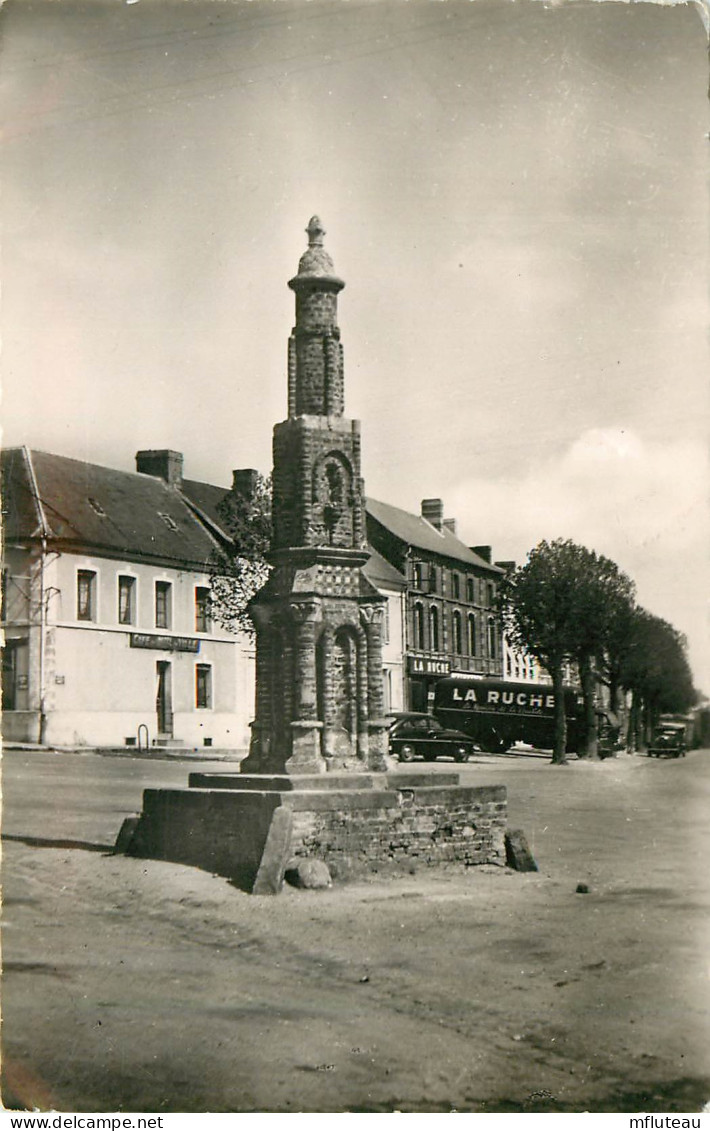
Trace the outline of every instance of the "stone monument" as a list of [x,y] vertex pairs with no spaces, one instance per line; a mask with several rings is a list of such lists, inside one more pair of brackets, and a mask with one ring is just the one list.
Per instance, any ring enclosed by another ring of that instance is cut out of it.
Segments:
[[256,630],[256,711],[250,752],[242,770],[258,774],[380,770],[387,768],[385,723],[383,719],[382,634],[386,601],[365,577],[362,568],[368,559],[359,422],[344,418],[343,350],[337,320],[337,295],[344,287],[322,242],[325,232],[317,215],[307,226],[309,247],[300,259],[298,273],[288,282],[296,297],[296,322],[288,343],[288,418],[275,426],[273,437],[273,532],[270,559],[274,571],[249,608]]

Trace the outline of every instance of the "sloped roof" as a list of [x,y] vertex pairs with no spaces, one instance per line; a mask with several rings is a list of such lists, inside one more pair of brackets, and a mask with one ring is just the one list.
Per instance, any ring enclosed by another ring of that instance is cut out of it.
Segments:
[[198,481],[183,479],[179,489],[184,498],[198,511],[199,515],[205,518],[228,537],[224,530],[224,517],[220,511],[220,505],[230,493],[229,489]]
[[[3,497],[7,513],[5,529],[6,540],[37,536],[40,531],[40,505],[44,515],[49,539],[68,547],[120,557],[125,555],[173,560],[179,563],[205,565],[216,543],[179,492],[157,477],[120,471],[70,458],[28,449],[8,449],[2,453]],[[32,472],[36,483],[38,500],[34,495]]]
[[4,537],[6,542],[15,539],[42,534],[42,517],[36,501],[33,489],[27,450],[23,448],[3,450],[1,458],[2,482],[2,506]]
[[376,550],[370,546],[371,557],[362,569],[369,581],[377,587],[400,589],[406,589],[406,578]]
[[393,506],[368,497],[366,501],[366,507],[368,514],[405,544],[451,558],[471,566],[475,566],[499,575],[505,571],[488,562],[473,551],[462,542],[446,527],[440,532],[425,519]]

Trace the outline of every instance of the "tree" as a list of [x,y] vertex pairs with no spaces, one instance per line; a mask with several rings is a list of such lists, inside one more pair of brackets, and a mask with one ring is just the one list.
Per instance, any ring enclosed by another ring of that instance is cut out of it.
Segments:
[[626,646],[623,652],[620,673],[620,684],[632,694],[632,706],[629,730],[629,746],[643,748],[661,713],[686,713],[698,698],[687,657],[685,638],[669,623],[638,607],[632,620]]
[[502,590],[502,611],[507,632],[512,644],[534,655],[550,674],[555,692],[555,743],[553,762],[565,763],[566,731],[562,674],[565,663],[574,659],[579,669],[583,701],[583,719],[579,747],[580,756],[596,756],[596,704],[597,670],[617,622],[634,603],[634,584],[611,560],[569,540],[559,539],[551,543],[544,541],[529,553],[527,563],[507,578]]
[[499,592],[499,606],[506,632],[512,645],[533,655],[552,677],[555,702],[555,734],[552,763],[566,764],[567,733],[563,681],[563,667],[575,651],[575,592],[579,577],[579,548],[573,542],[560,540],[550,543],[542,541],[529,553],[526,564],[510,573],[501,584]]
[[627,613],[634,608],[635,587],[633,581],[610,559],[581,547],[577,547],[578,579],[575,591],[574,630],[574,657],[578,666],[583,702],[583,727],[578,748],[579,756],[597,757],[597,686],[603,670],[604,659],[617,633],[627,622]]
[[266,558],[271,540],[271,479],[253,471],[243,491],[229,491],[217,508],[222,529],[229,537],[213,553],[209,565],[211,596],[211,616],[224,628],[231,632],[241,632],[253,638],[254,627],[247,610],[248,603],[267,581],[271,568]]

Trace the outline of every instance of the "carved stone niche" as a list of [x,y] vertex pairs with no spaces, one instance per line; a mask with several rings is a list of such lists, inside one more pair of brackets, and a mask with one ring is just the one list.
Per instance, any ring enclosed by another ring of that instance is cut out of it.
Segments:
[[311,527],[318,541],[326,545],[348,548],[353,545],[354,528],[353,522],[354,499],[352,490],[353,474],[349,460],[339,451],[330,451],[316,463],[313,472],[313,505]]

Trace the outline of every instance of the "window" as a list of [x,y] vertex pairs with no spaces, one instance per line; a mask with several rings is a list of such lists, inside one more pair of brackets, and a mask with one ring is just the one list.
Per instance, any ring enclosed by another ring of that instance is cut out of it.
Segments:
[[212,704],[211,669],[211,665],[199,664],[196,667],[196,708],[211,708]]
[[488,639],[489,657],[494,658],[496,654],[496,630],[494,618],[489,617],[488,622]]
[[477,641],[476,636],[476,622],[474,614],[469,614],[468,619],[468,647],[469,655],[474,656],[476,655],[476,645]]
[[96,572],[88,570],[78,570],[77,575],[77,620],[96,621]]
[[206,587],[196,587],[195,592],[195,632],[207,633],[211,631],[210,610],[210,590]]
[[9,570],[3,567],[1,575],[0,609],[0,620],[4,623],[7,619],[7,592],[9,580]]
[[119,575],[118,582],[118,623],[130,625],[135,623],[135,578],[123,575]]
[[455,654],[462,654],[463,650],[462,618],[460,611],[456,610],[453,614],[453,650]]
[[454,599],[458,600],[460,596],[460,575],[456,572],[452,572],[452,594]]
[[413,627],[414,647],[419,650],[424,650],[424,621],[423,606],[419,603],[415,603],[413,610]]
[[383,683],[384,713],[385,715],[389,713],[391,709],[392,697],[392,674],[390,670],[384,667],[382,671]]
[[439,651],[439,615],[438,610],[435,606],[431,606],[429,617],[430,621],[430,645],[432,651]]
[[171,626],[171,583],[163,581],[157,581],[155,584],[155,626],[159,628],[169,629]]
[[388,600],[384,607],[383,613],[383,617],[382,640],[383,644],[388,644],[390,641],[390,611],[389,602]]
[[437,592],[439,587],[438,570],[436,565],[432,564],[430,567],[429,578],[429,592]]
[[472,577],[467,577],[466,582],[466,587],[467,601],[470,603],[475,603],[475,579]]
[[423,587],[423,580],[422,563],[418,562],[414,562],[412,568],[412,583],[414,588],[421,590]]

